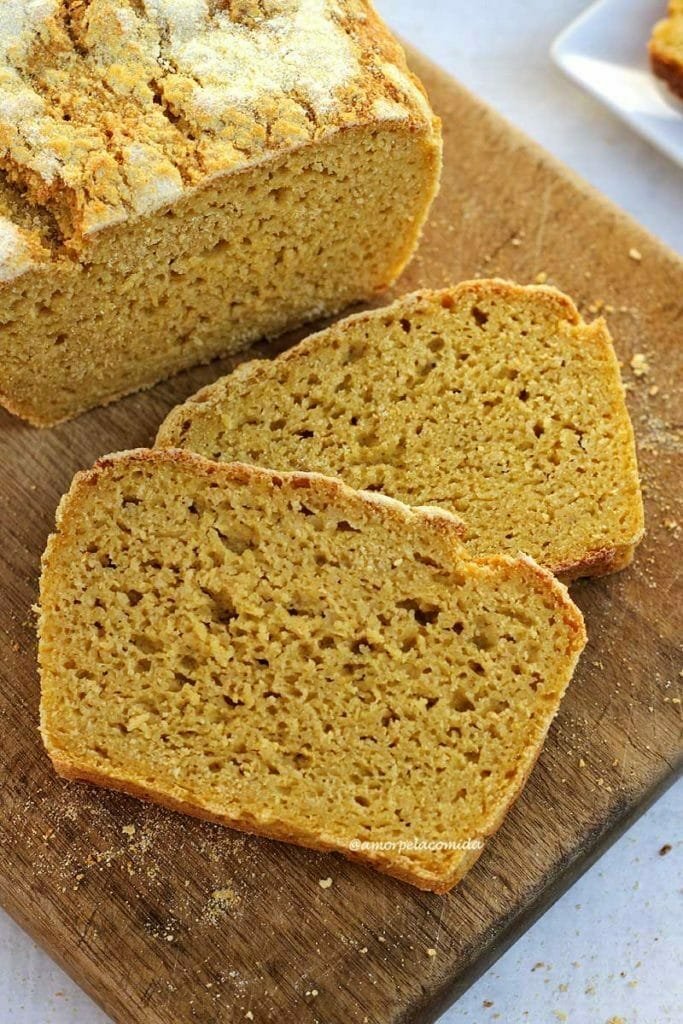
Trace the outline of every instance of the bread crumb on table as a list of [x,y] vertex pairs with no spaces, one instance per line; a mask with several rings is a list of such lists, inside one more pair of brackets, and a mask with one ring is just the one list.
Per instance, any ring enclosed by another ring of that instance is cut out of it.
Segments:
[[333,883],[332,877],[329,877],[324,879],[320,879],[318,883],[321,889],[327,889],[331,887]]

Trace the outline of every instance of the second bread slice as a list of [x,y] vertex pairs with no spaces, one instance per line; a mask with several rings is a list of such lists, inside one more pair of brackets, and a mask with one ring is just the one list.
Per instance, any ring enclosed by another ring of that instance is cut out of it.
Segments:
[[565,579],[614,571],[628,564],[644,529],[633,434],[614,351],[604,320],[586,325],[571,300],[555,290],[494,280],[469,282],[440,292],[415,293],[386,308],[353,316],[308,339],[275,360],[246,363],[171,412],[158,434],[157,445],[189,448],[212,459],[250,462],[285,470],[312,470],[343,478],[350,486],[382,492],[413,505],[438,505],[463,517],[473,555],[523,551]]
[[501,557],[481,562],[469,560],[460,543],[459,521],[439,510],[413,510],[387,499],[357,493],[331,479],[213,463],[186,452],[140,451],[109,457],[76,478],[58,513],[57,527],[44,556],[40,601],[41,728],[50,755],[60,773],[130,792],[240,829],[354,857],[424,888],[444,891],[455,883],[475,860],[483,840],[496,829],[530,772],[585,640],[582,618],[561,584],[532,562]]

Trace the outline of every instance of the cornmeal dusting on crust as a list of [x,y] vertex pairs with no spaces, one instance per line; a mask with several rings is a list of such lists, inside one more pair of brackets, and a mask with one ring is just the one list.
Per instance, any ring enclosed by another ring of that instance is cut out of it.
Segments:
[[31,202],[50,209],[71,252],[79,253],[89,235],[132,218],[151,214],[214,178],[261,162],[277,152],[324,138],[344,127],[391,119],[433,125],[433,115],[422,92],[405,68],[401,50],[382,28],[366,0],[78,0],[8,0],[0,5],[0,168]]
[[145,0],[148,14],[168,36],[167,58],[180,74],[186,74],[196,82],[189,102],[196,112],[208,114],[211,120],[218,119],[235,107],[249,112],[266,97],[300,93],[312,107],[315,114],[328,112],[335,102],[335,91],[358,73],[358,64],[348,37],[331,16],[334,6],[326,0],[291,0],[287,3],[265,4],[264,9],[273,8],[274,16],[256,16],[249,26],[236,22],[227,10],[216,9],[212,18],[207,0],[193,0],[180,4],[170,0]]
[[9,219],[0,214],[0,281],[5,282],[17,277],[30,267],[33,263],[28,242],[21,230]]

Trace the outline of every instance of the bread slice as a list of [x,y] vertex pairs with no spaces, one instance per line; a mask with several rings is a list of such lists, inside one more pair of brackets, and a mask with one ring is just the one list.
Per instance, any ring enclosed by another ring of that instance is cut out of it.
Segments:
[[629,563],[644,527],[633,434],[613,346],[604,320],[584,324],[570,298],[553,289],[482,279],[437,292],[425,291],[401,299],[390,307],[353,316],[310,338],[273,361],[248,362],[172,411],[158,432],[157,445],[189,448],[212,459],[244,461],[287,470],[312,470],[340,477],[353,487],[382,492],[413,505],[436,504],[463,517],[472,555],[523,551],[565,579],[614,571]]
[[657,76],[664,80],[675,95],[683,100],[683,0],[669,0],[667,18],[660,20],[655,26],[649,44],[649,52],[652,69]]
[[238,829],[350,856],[428,890],[446,891],[461,878],[520,790],[537,757],[585,640],[582,618],[562,585],[528,559],[470,560],[461,544],[459,520],[437,509],[415,510],[381,496],[354,492],[340,482],[317,475],[280,474],[239,464],[218,464],[187,452],[142,450],[110,456],[76,477],[57,514],[57,528],[44,554],[40,593],[41,732],[48,751],[60,774],[116,788]]
[[4,1],[0,24],[0,404],[37,425],[50,425],[187,368],[377,295],[395,279],[411,255],[438,185],[441,162],[441,130],[419,82],[409,72],[402,49],[367,0],[87,0]]

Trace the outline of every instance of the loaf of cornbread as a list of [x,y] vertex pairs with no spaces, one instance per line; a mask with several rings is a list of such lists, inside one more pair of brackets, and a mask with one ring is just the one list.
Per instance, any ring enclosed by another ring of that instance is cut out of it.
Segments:
[[421,87],[407,69],[403,51],[365,0],[5,0],[0,7],[0,403],[37,425],[49,425],[200,363],[377,294],[394,280],[411,255],[437,187],[441,156],[440,129]]
[[41,731],[47,749],[59,773],[121,790],[243,830],[353,857],[428,890],[446,891],[460,879],[502,819],[532,768],[585,641],[582,617],[562,585],[530,560],[505,557],[472,561],[461,543],[461,523],[447,511],[409,508],[384,496],[358,493],[338,481],[311,474],[280,474],[239,464],[216,464],[186,451],[144,450],[110,456],[77,477],[58,510],[56,530],[44,554],[40,598]]
[[610,573],[628,564],[643,533],[643,512],[633,435],[616,358],[605,322],[584,323],[570,299],[552,288],[481,279],[438,292],[422,292],[403,298],[390,307],[350,317],[274,359],[248,362],[172,411],[158,433],[157,445],[187,448],[213,459],[250,462],[280,470],[310,470],[340,477],[354,487],[385,493],[412,505],[437,505],[463,517],[470,551],[476,555],[523,551],[567,581],[577,576]]
[[655,74],[665,81],[674,94],[683,100],[683,0],[669,0],[667,17],[658,22],[653,30],[649,45],[649,50],[651,65]]

